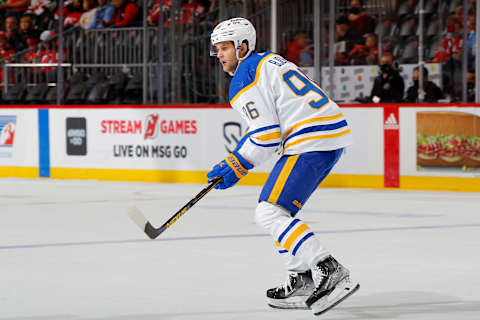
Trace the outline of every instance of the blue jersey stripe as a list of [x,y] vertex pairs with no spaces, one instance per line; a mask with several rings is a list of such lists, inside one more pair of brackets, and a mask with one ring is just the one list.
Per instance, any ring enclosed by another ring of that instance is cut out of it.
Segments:
[[294,225],[300,221],[299,219],[294,219],[290,224],[284,231],[280,236],[278,239],[278,241],[280,244],[282,240],[288,232]]
[[237,145],[236,149],[234,150],[239,150],[243,145],[248,138],[253,134],[264,131],[280,127],[279,125],[269,125],[271,126],[262,127],[250,132],[249,132],[243,137],[242,138]]
[[249,140],[255,145],[262,147],[275,147],[280,145],[280,142],[276,143],[266,144],[261,144],[257,143],[250,138]]
[[298,131],[290,135],[283,141],[283,146],[290,139],[294,137],[302,134],[321,131],[325,131],[338,129],[347,126],[347,122],[343,119],[342,121],[335,123],[324,125],[320,125],[308,127]]
[[304,242],[309,238],[313,236],[314,234],[315,233],[311,232],[309,233],[302,238],[297,244],[292,252],[292,254],[294,257],[296,253],[300,247],[303,243]]

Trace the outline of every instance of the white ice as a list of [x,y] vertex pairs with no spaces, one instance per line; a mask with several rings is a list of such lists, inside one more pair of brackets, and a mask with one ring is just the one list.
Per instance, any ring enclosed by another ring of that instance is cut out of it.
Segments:
[[[225,191],[213,190],[155,241],[149,240],[127,216],[128,203],[135,203],[155,225],[159,226],[197,193],[204,185],[163,184],[114,182],[2,179],[0,186],[0,319],[70,320],[79,319],[163,319],[187,320],[261,319],[272,320],[314,319],[309,311],[287,311],[270,309],[265,302],[265,290],[283,282],[285,274],[281,258],[276,252],[271,238],[254,224],[253,215],[260,187],[237,186]],[[298,216],[308,223],[325,245],[348,268],[361,285],[361,289],[348,300],[317,319],[417,319],[450,320],[480,319],[480,193],[344,189],[318,189]]]

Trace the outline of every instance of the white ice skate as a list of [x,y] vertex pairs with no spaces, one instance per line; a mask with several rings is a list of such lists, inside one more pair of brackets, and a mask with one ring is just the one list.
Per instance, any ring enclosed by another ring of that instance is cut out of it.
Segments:
[[315,289],[305,302],[307,306],[311,308],[315,316],[317,316],[322,314],[334,307],[358,290],[360,286],[357,282],[350,280],[349,271],[335,260],[332,256],[326,259],[318,263],[312,270],[312,277],[315,284]]
[[267,298],[267,303],[271,308],[290,309],[309,309],[305,303],[305,301],[312,293],[315,287],[312,278],[312,274],[310,270],[302,273],[290,273],[284,284],[272,289],[268,289],[266,294]]

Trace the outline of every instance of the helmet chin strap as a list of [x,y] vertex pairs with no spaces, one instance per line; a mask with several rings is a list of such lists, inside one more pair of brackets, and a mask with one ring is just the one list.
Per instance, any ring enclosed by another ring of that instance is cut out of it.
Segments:
[[251,53],[252,52],[248,52],[244,57],[240,58],[239,55],[240,50],[236,50],[236,57],[238,62],[236,67],[234,71],[232,72],[228,72],[230,76],[234,76],[241,62],[247,58]]

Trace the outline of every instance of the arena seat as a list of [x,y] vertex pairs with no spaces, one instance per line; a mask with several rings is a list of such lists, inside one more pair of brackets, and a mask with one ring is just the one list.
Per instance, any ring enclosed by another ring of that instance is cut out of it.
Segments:
[[20,82],[10,87],[9,87],[7,93],[3,92],[3,99],[4,103],[11,104],[20,104],[24,102],[25,92],[26,94],[26,88],[25,83],[21,82]]
[[125,93],[124,91],[129,79],[127,74],[123,72],[119,72],[111,76],[109,81],[108,83],[110,88],[108,102],[112,104],[121,104],[123,100]]
[[45,83],[39,83],[27,89],[27,94],[25,98],[25,102],[29,104],[45,104],[45,98],[49,89],[47,84]]
[[143,74],[140,72],[136,74],[128,81],[128,82],[125,88],[125,97],[123,100],[123,104],[137,104],[142,103],[143,78]]

